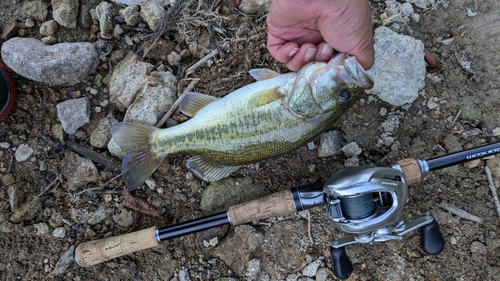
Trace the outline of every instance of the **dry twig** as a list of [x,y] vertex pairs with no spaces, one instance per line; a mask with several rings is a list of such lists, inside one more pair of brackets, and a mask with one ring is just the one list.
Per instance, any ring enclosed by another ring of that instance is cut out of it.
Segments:
[[108,168],[114,171],[120,171],[120,165],[113,159],[108,159],[104,157],[99,153],[81,145],[75,142],[67,140],[66,144],[70,149],[87,158]]
[[308,236],[312,245],[314,244],[314,241],[311,234],[311,223],[310,214],[309,210],[305,211],[307,212],[308,226]]
[[162,118],[156,125],[157,128],[161,128],[168,118],[171,116],[178,106],[185,94],[186,93],[192,91],[195,85],[198,83],[199,79],[193,79],[176,101],[170,108]]
[[483,223],[483,219],[469,213],[464,210],[458,208],[452,204],[444,201],[442,201],[438,206],[443,209],[448,211],[456,215],[461,218],[479,223]]
[[[215,49],[197,62],[187,69],[186,74],[186,76],[191,74],[198,68],[214,57],[219,53],[218,49]],[[229,42],[226,42],[220,46],[223,51],[229,44]]]
[[496,189],[497,189],[492,178],[491,172],[488,166],[487,167],[486,165],[485,170],[489,184],[490,189],[492,193],[493,197],[497,210],[499,217],[500,219],[500,203]]

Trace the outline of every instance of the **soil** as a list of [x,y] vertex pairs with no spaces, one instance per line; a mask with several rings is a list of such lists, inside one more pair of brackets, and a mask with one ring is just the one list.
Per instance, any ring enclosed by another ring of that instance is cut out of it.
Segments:
[[[124,183],[121,179],[114,180],[104,188],[119,191],[111,194],[90,194],[76,196],[65,187],[66,180],[62,175],[52,188],[41,196],[43,209],[34,219],[18,223],[11,223],[7,188],[14,183],[22,183],[27,197],[32,198],[42,192],[60,172],[65,151],[47,139],[58,122],[56,104],[78,95],[90,97],[93,108],[109,97],[106,86],[95,81],[110,75],[113,64],[103,61],[96,73],[80,84],[72,87],[49,87],[14,74],[18,89],[18,100],[11,114],[0,123],[0,142],[10,142],[11,148],[0,150],[0,174],[2,181],[0,199],[0,275],[2,280],[169,280],[182,269],[186,269],[192,280],[214,280],[221,277],[245,278],[201,246],[204,235],[190,235],[163,243],[160,247],[115,259],[111,262],[87,268],[71,266],[61,275],[54,276],[52,272],[62,254],[73,245],[99,238],[127,233],[155,226],[164,226],[204,216],[199,207],[202,190],[209,184],[192,177],[185,168],[186,155],[171,157],[153,176],[157,187],[163,187],[162,193],[144,186],[134,193],[155,202],[163,219],[134,212],[134,223],[128,228],[121,227],[110,217],[95,225],[59,224],[69,232],[64,238],[36,234],[34,224],[44,222],[48,224],[57,216],[70,220],[72,210],[92,212],[100,206],[114,209],[117,215],[125,207],[121,193]],[[400,32],[423,41],[426,50],[436,56],[441,70],[428,66],[426,84],[418,99],[408,106],[395,107],[372,96],[367,96],[339,120],[333,128],[343,131],[347,143],[356,142],[364,151],[359,157],[360,164],[384,165],[408,157],[427,159],[455,151],[498,141],[492,132],[500,125],[500,74],[500,6],[496,0],[478,1],[438,1],[433,9],[417,10],[421,21],[402,24]],[[490,241],[500,240],[499,219],[484,170],[487,162],[482,160],[472,164],[463,164],[430,173],[425,180],[409,186],[409,199],[402,219],[409,220],[426,215],[432,215],[439,224],[446,243],[444,251],[436,256],[427,255],[421,250],[418,232],[406,235],[402,241],[348,246],[348,253],[356,268],[350,280],[496,280],[500,274],[500,254],[490,249]],[[189,84],[189,78],[200,78],[194,90],[220,97],[253,81],[247,73],[252,68],[266,67],[282,73],[287,71],[285,66],[277,62],[267,53],[265,15],[252,16],[232,11],[225,0],[214,13],[196,9],[196,2],[185,8],[181,20],[171,27],[171,33],[165,37],[185,50],[192,41],[200,46],[198,55],[183,59],[179,68],[171,69],[178,78],[181,89]],[[269,161],[259,169],[244,167],[231,176],[237,177],[249,176],[257,184],[266,185],[270,193],[329,178],[334,173],[344,167],[345,156],[318,158],[317,151],[303,147],[285,156]],[[311,228],[314,244],[306,245],[308,255],[314,258],[324,256],[326,266],[331,266],[330,246],[333,240],[346,235],[333,227],[326,215],[326,208],[311,209]],[[124,115],[110,103],[100,112],[92,111],[91,122],[80,129],[84,134],[66,137],[90,149],[89,137],[101,118],[112,113],[118,120]],[[108,41],[117,50],[141,52],[139,48],[150,33],[136,29]],[[97,24],[85,28],[80,23],[75,31],[61,27],[56,36],[60,42],[97,41]],[[22,0],[0,2],[0,27],[17,21],[22,27],[28,17],[21,12]],[[184,77],[185,70],[225,40],[230,41],[229,47],[209,66],[201,67],[188,77]],[[438,207],[443,200],[484,219],[483,224],[462,219]],[[392,135],[396,141],[389,147],[378,142],[384,130],[382,126],[388,117],[399,118],[399,125]],[[15,149],[21,144],[28,144],[36,151],[29,161],[17,162],[14,157]],[[101,176],[94,186],[102,186],[117,173],[97,164]],[[463,69],[454,52],[465,51],[475,75]],[[34,28],[23,27],[20,31],[21,36],[41,38],[38,29],[41,23],[36,21]],[[378,20],[386,8],[386,2],[373,1],[373,18]],[[269,256],[259,256],[275,268],[287,268],[282,264],[287,260]],[[225,31],[222,35],[199,24],[187,23],[190,16]],[[478,119],[469,119],[461,113],[468,106],[482,113]],[[222,229],[219,241],[233,234],[233,228]],[[161,57],[143,59],[155,65],[166,63]],[[125,35],[139,39],[139,44],[129,45],[125,43]],[[440,41],[451,37],[455,38],[450,46]],[[281,272],[281,278],[302,270]],[[88,86],[98,90],[98,94],[90,95]],[[108,151],[92,149],[110,158]],[[478,14],[469,17],[466,8]],[[305,168],[315,164],[313,173]],[[380,115],[381,109],[389,111],[387,115]],[[88,1],[93,8],[99,1]],[[374,20],[375,27],[382,21]],[[276,248],[287,244],[276,243]]]

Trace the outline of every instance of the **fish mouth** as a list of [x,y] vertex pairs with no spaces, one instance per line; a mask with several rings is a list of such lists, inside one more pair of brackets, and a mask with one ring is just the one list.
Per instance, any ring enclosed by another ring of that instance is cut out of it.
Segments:
[[339,75],[342,80],[346,83],[357,83],[365,89],[370,89],[374,86],[374,82],[368,74],[366,70],[362,67],[354,56],[350,56],[344,53],[341,53],[332,59],[328,64],[332,66],[336,65],[339,69]]

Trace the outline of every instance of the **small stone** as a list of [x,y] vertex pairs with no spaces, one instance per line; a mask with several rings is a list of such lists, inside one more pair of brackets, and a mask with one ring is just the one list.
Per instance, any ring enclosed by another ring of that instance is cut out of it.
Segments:
[[218,238],[217,236],[213,238],[208,241],[210,246],[214,247],[218,244],[219,240],[218,242]]
[[264,14],[269,12],[269,8],[271,3],[271,0],[240,0],[239,10],[247,14]]
[[317,147],[314,142],[315,141],[312,141],[307,144],[308,150],[313,150],[317,149]]
[[80,156],[72,152],[67,153],[62,161],[63,168],[62,173],[67,180],[67,187],[72,191],[76,191],[78,188],[86,186],[89,183],[98,180],[99,176],[97,169],[91,160]]
[[493,136],[499,136],[500,134],[500,127],[495,127],[492,131]]
[[10,221],[15,222],[29,221],[30,220],[36,217],[40,212],[42,208],[42,202],[40,198],[41,197],[34,197],[32,200],[25,204],[14,212],[10,217]]
[[17,149],[15,153],[15,157],[17,162],[21,162],[25,161],[31,157],[33,155],[34,151],[29,145],[25,144],[21,144]]
[[34,21],[30,18],[28,18],[27,20],[26,18],[25,25],[26,27],[30,28],[35,26],[35,25]]
[[379,111],[380,116],[382,116],[382,117],[386,115],[388,111],[387,108],[383,107],[381,107]]
[[90,102],[88,98],[84,97],[85,98],[73,99],[69,100],[59,103],[56,107],[58,116],[61,122],[63,128],[66,133],[70,134],[74,134],[78,128],[89,122],[90,118]]
[[159,1],[146,1],[140,5],[141,9],[140,13],[142,17],[148,24],[151,29],[156,32],[161,28],[162,22],[166,14],[165,10]]
[[45,22],[40,26],[40,27],[39,31],[41,35],[46,36],[51,36],[55,35],[58,31],[59,26],[55,20],[50,20]]
[[102,118],[99,123],[98,127],[93,131],[90,137],[90,144],[95,147],[100,148],[106,148],[112,136],[111,133],[111,125],[117,122],[113,117],[113,121],[107,118]]
[[323,133],[320,137],[320,142],[318,148],[318,156],[319,158],[332,156],[335,155],[339,155],[342,153],[341,148],[342,148],[341,144],[344,139],[342,132],[338,131],[331,131]]
[[108,39],[112,38],[111,37],[110,32],[113,26],[112,25],[112,16],[111,11],[112,5],[106,2],[101,2],[95,9],[92,14],[95,19],[99,21],[99,25],[102,37]]
[[257,280],[261,271],[261,261],[258,259],[253,259],[248,262],[247,273],[246,271],[245,275],[249,280]]
[[46,36],[48,37],[44,37],[40,40],[46,44],[50,45],[54,44],[58,42],[57,38],[53,36]]
[[361,154],[362,150],[357,144],[356,142],[351,142],[349,143],[340,149],[344,152],[344,153],[346,157],[352,157],[357,156]]
[[176,66],[180,63],[181,57],[177,52],[173,51],[167,56],[167,62],[172,66]]
[[475,98],[471,96],[466,96],[468,97],[463,98],[461,105],[459,109],[460,111],[460,116],[459,114],[460,119],[465,120],[463,121],[477,122],[482,120],[482,116],[483,114],[480,107],[474,102],[476,102]]
[[49,227],[46,223],[42,222],[43,223],[38,223],[33,225],[35,229],[35,234],[42,236],[48,233],[49,231]]
[[399,9],[401,13],[404,17],[409,17],[412,13],[413,15],[414,11],[413,7],[410,3],[406,2],[405,2],[400,5]]
[[4,149],[8,149],[10,147],[10,143],[6,142],[0,142],[0,148]]
[[416,23],[418,23],[420,20],[421,15],[420,17],[420,15],[416,13],[412,13],[410,16],[410,19]]
[[125,8],[120,10],[120,14],[124,19],[127,25],[131,26],[135,26],[141,22],[141,18],[138,6],[129,6]]
[[322,267],[324,268],[319,268],[315,276],[315,280],[318,281],[326,281],[327,277],[332,274],[331,270],[328,268]]
[[87,221],[88,224],[93,225],[99,224],[101,222],[109,215],[105,212],[105,210],[104,206],[100,205],[97,210],[93,212],[89,219]]
[[120,213],[113,216],[113,221],[123,228],[127,228],[131,226],[134,220],[134,219],[131,213],[125,210],[122,210]]
[[439,105],[435,103],[432,99],[429,99],[428,103],[427,101],[427,105],[428,109],[433,110],[438,109],[439,107]]
[[179,271],[178,278],[179,281],[189,281],[190,279],[190,277],[188,271],[189,270],[183,269]]
[[71,29],[75,29],[77,24],[77,19],[79,3],[79,0],[52,0],[52,7],[53,11],[52,16],[56,22],[63,26]]
[[302,271],[302,273],[304,276],[313,277],[315,276],[317,272],[320,265],[321,265],[322,259],[318,259],[314,261],[306,266]]
[[66,229],[63,227],[59,227],[54,230],[52,235],[55,237],[60,238],[64,238],[66,234]]
[[470,251],[473,253],[482,254],[486,254],[487,252],[487,246],[484,244],[478,241],[473,241],[470,245]]
[[453,245],[456,245],[458,241],[457,240],[453,235],[450,239],[450,243]]
[[41,0],[35,0],[33,1],[27,2],[23,2],[22,9],[23,12],[28,15],[33,17],[38,20],[43,21],[45,20],[48,13],[48,3],[45,2],[47,1]]
[[26,194],[23,189],[22,187],[23,183],[17,183],[8,187],[7,192],[8,194],[10,207],[12,212],[16,211],[24,202],[26,198]]

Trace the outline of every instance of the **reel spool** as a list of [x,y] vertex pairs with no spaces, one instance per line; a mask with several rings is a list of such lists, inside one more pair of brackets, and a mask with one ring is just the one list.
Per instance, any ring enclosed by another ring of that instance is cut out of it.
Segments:
[[335,228],[354,235],[335,240],[331,247],[331,253],[334,263],[334,273],[338,278],[345,279],[349,277],[353,270],[353,266],[345,252],[345,246],[357,243],[364,243],[383,242],[391,240],[401,240],[403,235],[421,227],[421,244],[424,251],[429,254],[439,254],[445,245],[437,224],[431,216],[426,216],[406,223],[400,221],[403,208],[408,198],[408,190],[404,176],[400,170],[387,167],[365,166],[358,166],[341,170],[331,177],[324,185],[324,190],[328,204],[328,218],[333,221]]

